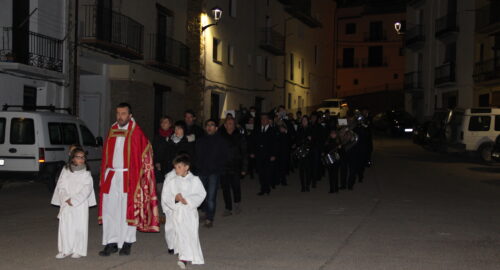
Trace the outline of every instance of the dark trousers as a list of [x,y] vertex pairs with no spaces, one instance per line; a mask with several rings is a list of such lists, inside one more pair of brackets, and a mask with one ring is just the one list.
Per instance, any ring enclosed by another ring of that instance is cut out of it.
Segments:
[[348,160],[349,165],[348,187],[348,189],[352,189],[355,183],[356,179],[356,177],[359,177],[361,172],[363,169],[363,164],[362,160],[357,159],[356,157],[353,157]]
[[341,158],[340,163],[340,188],[345,189],[347,186],[347,179],[349,170],[349,166],[347,161],[344,156],[344,158]]
[[204,202],[202,206],[203,211],[205,212],[208,220],[213,221],[214,219],[216,208],[217,189],[218,189],[220,179],[220,175],[216,174],[209,175],[200,175],[200,179],[203,184],[207,194]]
[[[232,210],[232,205],[233,201],[232,198],[234,195],[234,203],[240,203],[241,201],[241,193],[240,178],[239,174],[235,173],[226,173],[221,176],[221,184],[225,205],[225,209],[230,210]],[[230,193],[232,192],[233,194]]]
[[270,187],[272,183],[273,179],[272,179],[275,173],[274,170],[274,162],[272,162],[267,158],[262,158],[265,160],[259,160],[257,165],[258,167],[258,173],[260,185],[260,191],[266,193],[270,193]]
[[310,188],[313,176],[312,171],[312,160],[310,156],[306,157],[298,160],[298,164],[299,174],[301,183],[301,187],[304,191],[304,189],[308,189]]
[[339,188],[338,184],[339,180],[339,176],[340,164],[335,164],[328,167],[329,180],[330,188],[330,192],[338,192]]
[[251,176],[249,177],[254,178],[254,172],[256,169],[256,159],[254,158],[250,158],[249,156],[248,161],[248,171],[247,173]]
[[316,182],[321,180],[321,175],[322,166],[321,157],[321,150],[316,148],[312,148],[310,153],[312,160],[311,162],[312,168],[311,167],[312,173],[312,188],[316,187]]

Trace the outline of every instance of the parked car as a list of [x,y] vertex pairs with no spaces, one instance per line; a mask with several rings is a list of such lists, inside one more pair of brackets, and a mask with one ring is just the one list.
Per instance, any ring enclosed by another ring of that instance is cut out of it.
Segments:
[[319,108],[316,110],[320,112],[324,112],[327,110],[329,111],[331,116],[334,116],[340,118],[345,118],[348,110],[348,106],[345,100],[343,99],[326,99],[321,103]]
[[495,141],[500,134],[500,108],[471,108],[463,110],[463,114],[456,109],[453,117],[452,117],[447,125],[445,134],[446,136],[448,151],[457,151],[473,152],[477,153],[482,160],[488,162],[492,160],[492,152],[495,145]]
[[496,137],[495,143],[491,156],[492,160],[496,162],[500,162],[500,135]]
[[4,106],[4,110],[0,112],[0,177],[24,178],[29,178],[45,182],[51,191],[55,186],[58,175],[62,167],[68,159],[68,149],[71,144],[80,144],[86,151],[89,165],[93,175],[98,175],[100,166],[102,147],[102,138],[96,138],[88,128],[83,121],[72,115],[47,111],[8,111],[8,107]]
[[453,110],[447,109],[436,109],[431,119],[421,124],[417,124],[414,129],[413,134],[413,142],[422,146],[427,149],[433,150],[437,150],[441,148],[444,144],[446,140],[446,126],[452,117],[453,113]]
[[408,112],[400,110],[391,110],[377,114],[373,118],[372,125],[374,129],[384,132],[391,136],[412,135],[417,122]]

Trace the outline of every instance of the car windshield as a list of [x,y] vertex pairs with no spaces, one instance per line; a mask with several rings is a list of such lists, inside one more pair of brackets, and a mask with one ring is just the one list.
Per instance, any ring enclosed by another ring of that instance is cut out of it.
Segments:
[[339,106],[339,101],[323,101],[323,104],[322,102],[321,107],[333,107],[338,108]]

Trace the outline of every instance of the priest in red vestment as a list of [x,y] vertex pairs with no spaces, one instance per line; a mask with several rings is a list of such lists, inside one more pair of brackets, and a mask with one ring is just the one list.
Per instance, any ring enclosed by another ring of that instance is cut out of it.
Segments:
[[151,145],[141,129],[132,117],[131,106],[126,103],[121,103],[116,108],[116,116],[117,122],[111,127],[103,147],[103,156],[101,165],[98,219],[103,226],[103,240],[104,250],[98,253],[102,256],[107,256],[120,250],[120,255],[130,255],[132,243],[136,242],[136,231],[149,232],[159,232],[159,221],[153,160],[153,154]]

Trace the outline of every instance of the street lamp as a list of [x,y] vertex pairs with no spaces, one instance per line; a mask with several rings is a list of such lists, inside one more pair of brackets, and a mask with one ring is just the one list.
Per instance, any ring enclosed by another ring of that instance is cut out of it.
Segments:
[[402,26],[401,22],[395,22],[394,25],[394,27],[398,35],[403,34],[403,32],[401,32]]
[[202,27],[202,32],[208,28],[212,26],[213,26],[217,25],[222,16],[222,9],[216,6],[217,7],[212,8],[211,12],[212,12],[213,17],[215,21],[215,23],[209,24],[205,26]]

